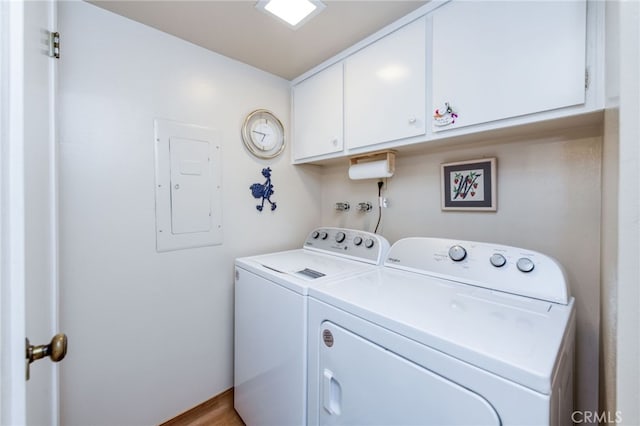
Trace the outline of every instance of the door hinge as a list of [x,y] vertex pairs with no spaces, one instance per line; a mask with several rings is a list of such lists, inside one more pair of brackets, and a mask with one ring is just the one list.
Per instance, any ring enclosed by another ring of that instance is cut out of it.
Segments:
[[589,87],[590,82],[590,78],[588,69],[585,69],[585,89],[588,89]]
[[59,32],[50,32],[49,35],[49,56],[53,58],[59,59],[60,57],[60,36]]

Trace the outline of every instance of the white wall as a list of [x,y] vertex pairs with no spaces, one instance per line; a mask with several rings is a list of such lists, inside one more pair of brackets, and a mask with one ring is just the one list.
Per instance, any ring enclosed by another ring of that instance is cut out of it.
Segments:
[[612,161],[617,161],[617,182],[610,189],[617,188],[617,235],[616,263],[617,285],[615,299],[616,351],[615,355],[616,401],[616,410],[619,411],[625,425],[640,425],[640,325],[640,191],[638,183],[640,179],[640,87],[638,79],[640,72],[640,4],[636,1],[619,1],[618,17],[619,27],[612,28],[610,33],[617,32],[620,43],[618,60],[619,80],[619,111],[617,127],[618,138],[617,157]]
[[616,357],[618,261],[618,184],[619,114],[620,82],[620,1],[610,1],[606,3],[605,72],[605,107],[603,141],[602,212],[602,239],[601,260],[602,266],[601,277],[601,312],[602,318],[601,333],[600,386],[600,406],[603,411],[613,414],[616,410]]
[[602,410],[613,418],[616,414],[624,425],[640,425],[640,332],[638,328],[640,321],[640,291],[638,285],[640,281],[640,222],[640,192],[637,185],[640,180],[640,153],[638,141],[640,137],[640,87],[637,80],[640,70],[640,6],[638,2],[622,1],[607,2],[606,49],[607,80],[606,84],[607,106],[605,117],[603,160],[603,196],[602,299],[603,331],[601,375],[604,379],[601,392]]
[[[522,135],[516,140],[503,140],[504,144],[479,140],[471,146],[452,148],[443,147],[425,152],[399,156],[396,174],[388,180],[383,195],[389,199],[390,208],[383,210],[381,233],[392,242],[408,236],[431,236],[493,242],[533,249],[553,256],[566,268],[577,307],[577,377],[576,381],[577,409],[596,410],[598,400],[598,378],[600,239],[601,129],[597,127],[572,130],[548,135]],[[440,208],[440,163],[497,156],[498,208],[496,213],[462,212],[443,212]],[[362,201],[376,202],[377,192],[376,180],[350,181],[347,176],[347,161],[342,165],[333,166],[324,171],[322,194],[322,223],[373,230],[377,220],[377,211],[365,215],[352,210],[346,213],[335,212],[334,206],[337,201],[349,201],[353,206]]]
[[[60,111],[61,327],[69,335],[69,353],[61,369],[62,424],[69,425],[130,425],[157,424],[233,386],[233,259],[238,256],[298,247],[308,231],[319,223],[318,179],[315,167],[289,166],[289,147],[279,159],[267,162],[255,160],[245,150],[239,136],[244,115],[261,106],[273,110],[289,129],[289,82],[82,2],[61,2],[59,17],[63,43],[60,65]],[[153,119],[163,118],[217,128],[222,138],[224,245],[160,253],[155,250]],[[250,184],[264,180],[259,171],[268,164],[272,166],[277,210],[259,213],[249,190]]]

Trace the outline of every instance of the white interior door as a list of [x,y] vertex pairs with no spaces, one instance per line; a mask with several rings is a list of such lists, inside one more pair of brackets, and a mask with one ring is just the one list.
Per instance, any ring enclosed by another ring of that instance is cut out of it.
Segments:
[[29,338],[32,345],[48,344],[57,330],[57,250],[55,117],[54,112],[55,86],[55,60],[49,56],[49,33],[54,30],[56,15],[56,3],[52,0],[2,2],[2,113],[2,245],[2,336],[1,402],[0,423],[5,424],[58,425],[57,372],[53,362],[44,360],[31,365],[30,380],[25,381],[25,337]]

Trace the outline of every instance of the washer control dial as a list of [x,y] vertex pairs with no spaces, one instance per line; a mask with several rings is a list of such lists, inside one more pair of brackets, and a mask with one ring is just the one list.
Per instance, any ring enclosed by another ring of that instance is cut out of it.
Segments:
[[498,268],[503,266],[506,264],[506,260],[504,256],[502,254],[496,253],[490,257],[490,262],[494,267],[498,267]]
[[467,253],[465,249],[461,246],[459,245],[455,245],[450,248],[448,253],[450,258],[454,261],[458,262],[464,260],[467,254]]
[[355,237],[353,241],[356,246],[360,246],[361,245],[363,241],[362,237],[358,236],[356,237]]
[[328,237],[328,233],[324,231],[323,230],[320,234],[320,238],[323,240],[326,240]]
[[337,233],[335,237],[336,242],[341,243],[345,240],[346,236],[344,232],[341,231]]
[[318,231],[314,231],[312,234],[312,238],[315,239],[317,239],[319,237],[320,233]]
[[524,257],[517,260],[517,268],[522,272],[526,273],[530,272],[534,269],[535,265],[529,258]]
[[369,249],[373,247],[375,243],[373,239],[367,239],[365,242],[365,247]]

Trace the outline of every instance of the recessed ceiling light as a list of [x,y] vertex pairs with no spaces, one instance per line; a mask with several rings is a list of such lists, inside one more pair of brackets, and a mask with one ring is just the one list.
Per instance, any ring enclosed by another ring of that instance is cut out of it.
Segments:
[[273,15],[286,22],[292,29],[297,29],[314,16],[321,12],[326,7],[320,0],[259,0],[255,7],[260,10],[268,12]]

